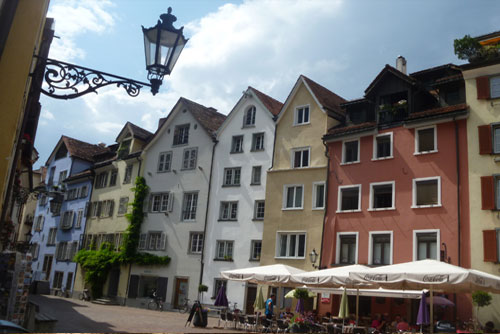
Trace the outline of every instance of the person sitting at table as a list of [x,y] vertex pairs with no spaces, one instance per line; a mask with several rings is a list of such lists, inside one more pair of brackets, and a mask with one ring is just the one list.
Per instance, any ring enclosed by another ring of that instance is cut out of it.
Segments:
[[391,322],[391,327],[396,328],[398,323],[401,321],[401,316],[398,314],[396,314],[392,323]]
[[355,315],[351,313],[349,316],[348,324],[351,325],[356,325],[356,319]]
[[397,324],[396,329],[399,331],[406,332],[404,331],[409,331],[410,327],[408,323],[404,317],[403,317],[399,323]]
[[381,315],[379,314],[375,314],[374,320],[373,318],[369,331],[370,333],[376,331],[377,331],[381,324]]

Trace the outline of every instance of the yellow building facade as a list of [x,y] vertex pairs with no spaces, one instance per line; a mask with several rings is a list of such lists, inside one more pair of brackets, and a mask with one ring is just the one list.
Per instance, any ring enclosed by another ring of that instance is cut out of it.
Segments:
[[[308,271],[313,270],[309,255],[313,250],[320,255],[326,200],[326,187],[328,160],[326,156],[322,138],[329,128],[338,123],[335,117],[341,118],[340,103],[345,102],[342,98],[304,76],[300,76],[277,118],[273,163],[267,175],[264,226],[262,242],[261,265],[284,264]],[[278,307],[286,306],[281,297],[287,291],[278,291]]]

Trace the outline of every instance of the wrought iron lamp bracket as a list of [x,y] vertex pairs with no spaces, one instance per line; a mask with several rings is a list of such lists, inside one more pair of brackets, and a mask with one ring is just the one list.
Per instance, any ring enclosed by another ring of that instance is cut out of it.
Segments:
[[39,68],[45,68],[44,77],[45,81],[41,89],[42,93],[53,98],[62,99],[74,99],[92,92],[97,94],[97,90],[103,87],[114,84],[118,87],[123,87],[129,96],[134,97],[138,96],[143,86],[151,87],[150,84],[96,70],[57,60],[48,58],[43,58],[35,56],[41,60],[42,66],[36,66]]

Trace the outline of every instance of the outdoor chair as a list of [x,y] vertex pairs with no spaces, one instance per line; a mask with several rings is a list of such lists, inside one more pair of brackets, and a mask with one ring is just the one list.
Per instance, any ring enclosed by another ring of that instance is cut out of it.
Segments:
[[240,314],[236,314],[237,320],[238,320],[237,325],[239,325],[241,329],[245,329],[246,331],[247,326],[246,319],[245,315]]
[[227,319],[225,311],[220,311],[219,323],[219,325],[221,321],[223,322],[224,326],[225,329],[227,325]]
[[272,326],[272,322],[268,319],[264,317],[261,317],[260,319],[260,323],[262,327],[262,332],[269,333],[269,332],[273,332]]
[[278,319],[277,322],[277,333],[285,333],[288,328],[288,326],[287,322],[281,319]]
[[236,328],[236,324],[235,319],[233,313],[228,312],[227,314],[226,312],[226,318],[227,322],[231,325],[232,323],[232,327],[235,328]]
[[256,331],[257,324],[256,321],[256,317],[254,316],[247,316],[247,326],[250,330],[255,331]]

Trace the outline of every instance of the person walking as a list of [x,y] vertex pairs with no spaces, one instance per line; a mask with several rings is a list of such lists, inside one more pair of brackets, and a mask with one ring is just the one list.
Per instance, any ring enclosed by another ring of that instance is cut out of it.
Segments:
[[271,295],[266,302],[265,309],[265,314],[266,318],[271,320],[273,317],[273,309],[275,302],[276,297],[275,294],[271,294]]

